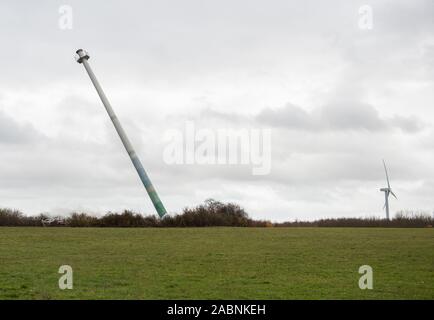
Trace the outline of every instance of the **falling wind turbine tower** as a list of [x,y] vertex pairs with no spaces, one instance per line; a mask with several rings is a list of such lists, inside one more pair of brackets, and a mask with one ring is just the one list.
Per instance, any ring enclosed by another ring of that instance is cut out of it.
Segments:
[[133,147],[120,123],[99,83],[88,62],[89,56],[87,52],[82,49],[76,50],[76,59],[78,63],[83,64],[104,106],[125,148],[141,180],[159,216],[162,217],[166,214],[166,210],[149,178],[140,161]]
[[390,183],[387,168],[384,160],[383,159],[383,164],[386,176],[387,184],[387,188],[382,188],[379,190],[385,193],[385,203],[384,207],[386,211],[386,217],[388,221],[389,219],[389,195],[391,194],[397,199],[396,195],[393,192],[390,186]]

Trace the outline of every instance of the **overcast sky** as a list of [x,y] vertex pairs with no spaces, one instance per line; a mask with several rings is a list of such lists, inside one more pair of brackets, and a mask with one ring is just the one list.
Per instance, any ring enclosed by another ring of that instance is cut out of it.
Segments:
[[[79,47],[88,50],[91,57],[89,61],[169,212],[179,212],[183,207],[196,205],[208,198],[239,203],[255,218],[278,221],[330,217],[383,216],[384,195],[378,190],[386,185],[382,159],[388,164],[392,187],[399,200],[391,199],[391,213],[405,209],[434,211],[434,4],[433,0],[397,1],[255,1],[161,1],[5,1],[0,2],[0,207],[18,208],[28,214],[47,212],[62,215],[77,209],[96,214],[125,209],[154,214],[153,207],[83,67],[75,62],[74,53]],[[271,130],[271,171],[264,175],[252,175],[252,164],[225,165],[169,164],[162,157],[168,142],[163,139],[168,130],[184,130],[186,123],[215,132],[223,128],[257,131]],[[372,9],[372,26],[360,25],[366,15],[363,4]]]

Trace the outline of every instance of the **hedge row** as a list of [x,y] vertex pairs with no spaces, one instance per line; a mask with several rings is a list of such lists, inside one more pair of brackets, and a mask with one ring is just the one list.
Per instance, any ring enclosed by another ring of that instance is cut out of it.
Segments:
[[27,216],[18,210],[0,209],[0,226],[58,226],[81,227],[199,227],[220,226],[243,227],[432,227],[434,220],[431,215],[421,212],[400,212],[391,220],[375,218],[350,218],[324,219],[313,221],[298,221],[278,223],[267,221],[251,219],[245,211],[239,205],[231,203],[223,203],[210,199],[203,204],[192,208],[185,208],[181,214],[167,215],[161,219],[153,215],[145,216],[127,210],[121,213],[114,213],[110,212],[101,217],[76,212],[67,217],[54,217],[42,214],[37,216]]

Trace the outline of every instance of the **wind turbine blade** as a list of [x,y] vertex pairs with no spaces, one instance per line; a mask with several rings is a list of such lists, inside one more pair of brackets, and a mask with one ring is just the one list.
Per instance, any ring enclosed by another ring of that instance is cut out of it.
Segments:
[[386,175],[387,183],[389,189],[390,189],[390,185],[388,173],[386,165],[384,160],[383,158],[383,163]]
[[390,191],[391,194],[397,199],[398,199],[397,196],[392,192],[394,191]]

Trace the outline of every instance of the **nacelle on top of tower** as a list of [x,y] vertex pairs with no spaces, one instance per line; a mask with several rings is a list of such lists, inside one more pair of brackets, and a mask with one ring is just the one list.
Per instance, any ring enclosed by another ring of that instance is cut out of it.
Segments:
[[88,60],[90,57],[88,53],[86,53],[88,52],[82,49],[78,49],[76,52],[76,57],[75,57],[77,62],[80,63],[82,63],[84,58],[85,59]]

